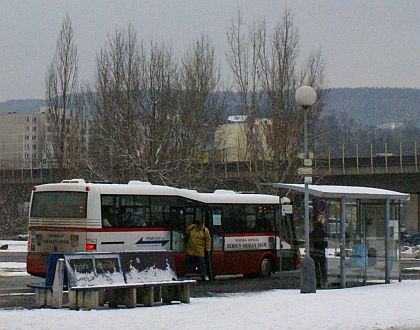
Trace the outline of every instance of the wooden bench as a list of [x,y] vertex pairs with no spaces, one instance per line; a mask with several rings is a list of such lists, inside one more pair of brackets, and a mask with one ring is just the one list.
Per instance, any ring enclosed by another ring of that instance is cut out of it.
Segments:
[[131,308],[138,306],[136,305],[151,306],[159,304],[168,304],[174,301],[179,301],[182,303],[190,303],[190,285],[195,284],[195,280],[184,280],[186,281],[154,282],[123,284],[107,285],[79,286],[69,287],[69,309],[76,309],[82,308],[95,309],[104,305],[107,301],[108,307],[115,308],[121,305]]
[[84,308],[95,309],[106,304],[113,308],[123,305],[130,308],[135,307],[140,304],[144,306],[149,306],[176,301],[183,303],[190,303],[190,285],[195,284],[196,280],[178,280],[176,277],[172,252],[162,251],[142,251],[140,252],[104,253],[84,253],[68,255],[64,255],[68,277],[69,299],[69,308],[74,309]]

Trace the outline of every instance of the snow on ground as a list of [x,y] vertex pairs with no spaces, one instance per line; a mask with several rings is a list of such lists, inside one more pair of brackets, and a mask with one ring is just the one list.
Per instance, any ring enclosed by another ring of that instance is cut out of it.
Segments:
[[26,270],[26,263],[16,262],[0,262],[0,276],[29,276],[29,275]]
[[280,329],[374,329],[420,327],[420,315],[418,301],[420,294],[420,281],[406,281],[401,283],[395,282],[389,285],[378,285],[346,289],[328,290],[319,290],[314,294],[300,294],[299,290],[275,290],[253,293],[232,294],[220,297],[202,298],[192,298],[190,304],[178,304],[150,307],[140,307],[132,309],[108,309],[88,311],[55,310],[51,309],[35,310],[0,310],[0,329],[128,329]]
[[11,252],[26,252],[27,250],[27,241],[20,241],[4,240],[0,240],[0,247],[4,245],[8,245],[8,246],[7,250],[0,250],[1,253],[6,252],[4,253]]
[[420,257],[420,245],[416,245],[418,246],[403,246],[401,249],[401,257],[404,258],[414,258],[419,259]]
[[[142,307],[131,309],[107,309],[88,311],[72,311],[67,309],[55,310],[51,309],[29,310],[0,310],[0,330],[13,329],[21,330],[32,329],[109,329],[200,329],[299,329],[365,329],[404,328],[420,328],[420,308],[417,300],[420,295],[420,281],[405,281],[401,283],[393,282],[389,285],[377,285],[355,288],[331,290],[318,290],[316,294],[300,294],[299,290],[274,290],[251,293],[232,294],[208,298],[191,298],[191,304],[175,304],[150,308]],[[0,262],[0,276],[7,274],[26,275],[25,263]],[[26,242],[0,241],[0,245],[9,243],[9,251],[26,251]]]
[[[30,276],[26,271],[26,263],[18,262],[0,262],[0,276]],[[20,241],[0,240],[0,247],[6,244],[8,245],[8,250],[0,250],[0,253],[21,252],[26,252],[27,250],[26,241]]]

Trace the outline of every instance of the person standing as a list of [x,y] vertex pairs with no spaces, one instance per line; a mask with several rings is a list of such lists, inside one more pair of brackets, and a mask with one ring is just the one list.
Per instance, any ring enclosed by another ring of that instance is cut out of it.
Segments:
[[204,221],[200,220],[186,228],[186,233],[188,238],[187,242],[186,253],[186,264],[191,265],[198,264],[201,276],[204,281],[209,281],[205,258],[205,252],[209,253],[211,250],[211,239],[209,231],[205,226]]
[[327,281],[326,258],[326,248],[328,244],[326,240],[326,236],[322,222],[316,221],[311,235],[312,250],[310,254],[313,259],[315,267],[316,279],[317,283],[317,287],[321,288],[325,286]]

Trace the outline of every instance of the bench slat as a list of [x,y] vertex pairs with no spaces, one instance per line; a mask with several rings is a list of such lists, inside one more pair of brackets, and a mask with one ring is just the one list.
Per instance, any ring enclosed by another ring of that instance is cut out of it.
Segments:
[[183,281],[179,281],[157,282],[144,282],[140,283],[118,284],[99,285],[87,286],[77,286],[69,287],[69,290],[80,291],[98,290],[105,289],[115,289],[145,287],[171,286],[196,284],[196,280],[184,280]]
[[41,289],[51,289],[52,287],[52,285],[50,286],[39,284],[41,285],[28,285],[26,286],[30,288]]

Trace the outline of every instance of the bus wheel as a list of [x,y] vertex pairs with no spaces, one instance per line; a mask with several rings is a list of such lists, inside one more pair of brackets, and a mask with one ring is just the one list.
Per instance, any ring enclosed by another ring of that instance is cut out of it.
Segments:
[[260,276],[263,277],[270,277],[271,275],[272,268],[272,264],[269,258],[265,257],[261,262],[260,269]]

